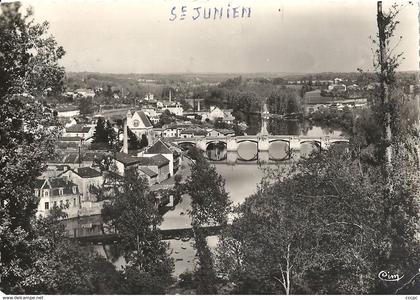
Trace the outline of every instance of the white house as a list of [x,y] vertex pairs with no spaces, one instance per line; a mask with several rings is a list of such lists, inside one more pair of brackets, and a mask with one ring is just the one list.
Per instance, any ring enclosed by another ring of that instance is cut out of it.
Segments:
[[230,137],[235,136],[235,131],[231,129],[211,129],[207,131],[207,136],[212,137],[219,137],[226,136]]
[[65,128],[63,133],[63,137],[79,137],[84,139],[85,140],[90,138],[93,137],[95,130],[95,126],[91,124],[89,125],[76,124],[69,127]]
[[72,217],[76,216],[80,206],[80,197],[78,187],[76,184],[66,178],[50,178],[46,179],[35,179],[35,187],[34,191],[35,195],[39,200],[37,212],[37,215],[46,216],[49,212],[54,206],[58,206],[64,208],[64,212],[68,213],[68,217]]
[[83,168],[71,169],[66,171],[59,176],[63,178],[66,177],[77,185],[80,192],[80,198],[82,202],[89,202],[87,201],[93,202],[97,200],[95,195],[91,193],[91,187],[94,186],[99,188],[103,183],[104,179],[100,172],[90,167],[81,167]]
[[93,97],[91,98],[95,97],[95,92],[93,90],[89,89],[84,89],[83,88],[75,90],[75,94],[76,93],[78,97],[84,97],[82,98]]
[[173,150],[165,143],[161,140],[159,138],[152,146],[147,149],[142,153],[137,154],[142,157],[154,157],[154,156],[159,154],[163,156],[167,159],[169,160],[169,172],[170,176],[173,176],[175,171],[178,169],[179,163],[179,156],[180,156],[178,152]]
[[219,118],[224,119],[222,120],[230,124],[231,122],[232,124],[235,119],[232,114],[232,110],[231,109],[223,110],[215,106],[211,106],[210,109],[208,116],[208,119],[212,121],[214,121]]
[[157,124],[159,121],[160,114],[153,108],[149,108],[150,107],[146,108],[142,108],[142,110],[148,117],[153,124]]
[[163,101],[161,106],[161,110],[163,111],[167,110],[171,113],[179,116],[183,116],[183,109],[182,105],[178,102],[167,101]]
[[130,130],[140,138],[144,133],[150,142],[153,138],[154,134],[153,133],[153,126],[146,114],[142,111],[133,111],[135,112],[128,111],[127,114],[127,125]]

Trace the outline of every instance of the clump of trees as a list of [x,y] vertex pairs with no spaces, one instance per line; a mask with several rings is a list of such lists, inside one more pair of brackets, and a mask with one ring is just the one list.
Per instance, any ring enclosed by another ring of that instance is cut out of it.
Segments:
[[231,202],[228,195],[224,187],[224,179],[217,172],[213,165],[212,167],[197,148],[192,148],[189,152],[190,157],[194,160],[191,171],[191,175],[187,180],[184,187],[184,192],[188,194],[191,198],[191,210],[189,211],[192,221],[191,223],[194,235],[195,247],[199,261],[198,265],[193,275],[194,281],[197,287],[197,293],[202,294],[217,294],[218,291],[217,286],[218,281],[214,264],[214,257],[207,243],[205,231],[203,227],[208,226],[226,226],[228,214],[230,211]]
[[[58,137],[58,129],[50,129],[57,125],[56,119],[43,104],[45,94],[61,93],[63,87],[64,69],[58,65],[58,60],[64,55],[64,51],[48,33],[48,23],[37,24],[33,19],[32,11],[21,12],[21,4],[16,2],[0,4],[0,39],[8,43],[0,43],[0,111],[0,238],[1,275],[0,290],[7,294],[113,294],[164,293],[164,289],[171,278],[172,265],[165,253],[166,248],[153,230],[154,239],[141,241],[147,245],[142,252],[129,252],[133,244],[127,244],[124,252],[130,264],[124,272],[117,271],[112,263],[97,255],[87,247],[83,247],[69,237],[62,219],[67,217],[60,209],[52,207],[48,216],[37,218],[36,213],[39,199],[33,193],[35,180],[44,170],[47,160],[55,156],[55,147]],[[136,196],[147,194],[147,188],[140,183],[130,183],[122,185],[121,200],[129,203],[129,196],[124,196],[124,187],[128,185],[137,187],[136,192],[144,188],[143,193]],[[116,226],[122,213],[117,206],[111,206],[112,214],[111,218]],[[96,134],[104,140],[107,126],[103,126]],[[136,198],[142,209],[148,206]],[[139,219],[134,224],[145,224],[143,219]],[[151,209],[145,211],[144,217],[146,213],[155,211]]]
[[148,146],[148,140],[146,135],[144,134],[142,134],[140,141],[136,134],[134,134],[128,127],[128,149],[131,150],[138,150]]
[[[379,44],[377,59],[379,87],[372,98],[372,112],[364,111],[355,123],[348,151],[344,152],[334,149],[313,156],[278,172],[269,172],[255,195],[248,198],[237,210],[237,216],[233,222],[223,233],[219,246],[218,263],[219,271],[226,275],[226,281],[234,284],[233,293],[299,294],[359,294],[418,293],[418,272],[420,256],[417,225],[419,220],[418,162],[415,124],[407,122],[402,117],[404,98],[394,75],[399,57],[386,50],[397,24],[395,18],[398,13],[398,6],[393,6],[389,12],[385,13],[378,9]],[[407,277],[397,282],[382,281],[377,277],[381,270]]]
[[159,203],[153,192],[150,192],[147,179],[139,175],[136,169],[126,170],[125,176],[122,179],[117,176],[110,177],[111,192],[112,196],[109,203],[105,204],[102,213],[104,222],[113,228],[119,234],[120,238],[118,246],[127,264],[124,268],[123,272],[125,280],[124,285],[127,293],[138,294],[163,294],[169,285],[173,283],[172,273],[174,266],[173,260],[168,256],[168,244],[162,241],[157,227],[163,220],[159,210]]
[[92,147],[94,148],[117,149],[119,145],[119,143],[117,135],[114,129],[109,120],[105,121],[105,119],[103,118],[98,118],[98,119],[93,137]]

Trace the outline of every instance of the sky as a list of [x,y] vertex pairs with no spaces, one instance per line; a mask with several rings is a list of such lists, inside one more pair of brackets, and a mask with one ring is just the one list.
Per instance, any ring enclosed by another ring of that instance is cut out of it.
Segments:
[[[70,1],[36,0],[22,0],[23,4],[32,6],[38,21],[47,20],[50,24],[50,31],[67,52],[61,63],[69,71],[83,71],[113,73],[177,73],[181,72],[204,73],[208,72],[221,73],[287,72],[294,73],[323,72],[350,72],[360,68],[373,71],[372,45],[368,37],[376,35],[376,1],[368,0],[345,1],[341,0],[298,0],[292,1],[276,0],[182,0],[74,0]],[[418,46],[419,42],[418,8],[417,4],[404,7],[399,17],[400,22],[397,34],[404,36],[397,49],[405,52],[405,58],[399,70],[418,70]],[[203,19],[204,7],[214,12],[214,8],[223,8],[223,15],[207,19]],[[384,0],[384,9],[388,8],[392,2]],[[233,19],[234,7],[237,7],[237,17]],[[185,18],[181,20],[181,9],[185,10]],[[242,18],[242,7],[247,8]],[[198,10],[201,15],[194,21]],[[227,10],[231,15],[227,19]]]

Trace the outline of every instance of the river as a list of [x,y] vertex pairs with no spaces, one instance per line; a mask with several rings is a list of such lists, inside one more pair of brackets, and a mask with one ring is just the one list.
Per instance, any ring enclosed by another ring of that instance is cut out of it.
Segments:
[[[257,161],[256,155],[257,153],[256,143],[242,143],[237,153],[228,153],[222,144],[209,147],[206,153],[214,165],[217,171],[225,180],[225,187],[234,206],[244,202],[246,198],[250,196],[256,192],[258,185],[263,177],[263,171]],[[178,238],[176,239],[168,240],[170,248],[171,257],[174,259],[175,265],[174,275],[176,276],[188,270],[190,271],[194,270],[196,260],[193,240],[183,240]],[[190,226],[191,222],[188,212],[190,205],[190,201],[189,196],[184,195],[182,201],[176,206],[174,210],[169,210],[164,216],[164,221],[160,227],[162,229],[186,228]],[[280,133],[276,132],[276,134],[298,134],[309,137],[334,136],[338,137],[342,135],[341,131],[333,130],[316,126],[302,125],[291,120],[286,127],[290,129]],[[273,163],[288,164],[287,158],[281,162],[275,161],[286,158],[286,149],[284,143],[272,143],[269,150],[269,155]],[[318,150],[313,145],[309,144],[301,149],[301,154],[308,155],[311,151]],[[218,239],[217,236],[211,236],[207,238],[209,245],[212,249],[216,248]],[[118,269],[124,265],[124,260],[120,257],[114,262]],[[105,246],[95,246],[97,251],[105,255],[104,250]],[[230,163],[228,154],[235,156],[234,163]]]

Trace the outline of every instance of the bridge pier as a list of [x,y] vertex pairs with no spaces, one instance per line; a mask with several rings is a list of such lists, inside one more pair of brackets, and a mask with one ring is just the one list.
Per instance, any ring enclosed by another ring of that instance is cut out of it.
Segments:
[[234,138],[230,138],[228,139],[227,140],[226,145],[228,153],[229,152],[236,152],[238,150],[238,146],[239,146],[236,139]]
[[230,165],[236,165],[238,159],[238,155],[236,151],[228,151],[227,154],[227,164]]
[[270,159],[269,154],[269,152],[267,151],[259,151],[258,154],[258,162],[263,163],[268,163]]
[[258,140],[258,152],[262,152],[264,151],[268,152],[269,150],[270,142],[269,144],[269,139],[266,137],[259,137]]
[[204,151],[208,150],[207,149],[207,145],[205,137],[204,139],[198,140],[197,139],[196,147],[201,150]]
[[320,142],[321,151],[322,150],[328,150],[328,149],[331,145],[329,138],[322,138],[324,139],[320,139],[319,143]]
[[290,138],[289,144],[289,148],[291,152],[295,152],[300,151],[301,144],[299,143],[301,142],[299,138],[298,137],[296,138],[292,137],[294,138]]

